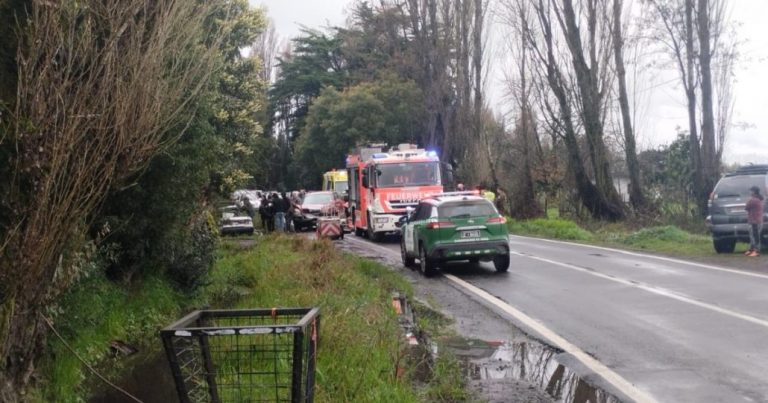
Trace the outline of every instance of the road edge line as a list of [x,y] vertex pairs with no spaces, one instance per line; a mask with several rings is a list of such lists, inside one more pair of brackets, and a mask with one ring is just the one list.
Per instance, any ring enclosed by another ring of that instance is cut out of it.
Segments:
[[651,396],[640,390],[631,383],[603,364],[538,321],[519,310],[504,302],[485,291],[453,275],[443,273],[444,277],[515,318],[536,332],[543,338],[553,345],[572,355],[584,365],[628,397],[639,403],[646,403],[657,402]]
[[759,273],[720,266],[710,265],[702,263],[688,261],[680,259],[643,253],[596,245],[543,238],[511,234],[510,237],[522,238],[532,240],[538,240],[548,242],[595,249],[615,252],[631,256],[649,258],[680,264],[712,270],[731,273],[768,280],[768,275]]

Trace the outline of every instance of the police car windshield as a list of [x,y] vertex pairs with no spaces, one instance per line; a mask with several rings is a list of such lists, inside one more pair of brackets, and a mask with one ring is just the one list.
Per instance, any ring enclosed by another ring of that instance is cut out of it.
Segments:
[[408,163],[402,163],[380,164],[376,166],[377,179],[376,180],[376,187],[382,188],[391,187],[440,185],[440,175],[439,164],[436,162],[426,162],[416,163],[410,162]]

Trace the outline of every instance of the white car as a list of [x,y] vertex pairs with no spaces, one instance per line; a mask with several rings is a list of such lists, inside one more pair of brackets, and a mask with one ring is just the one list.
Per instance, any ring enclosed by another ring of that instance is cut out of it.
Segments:
[[254,232],[253,220],[248,216],[232,216],[226,217],[226,216],[222,218],[220,226],[220,235],[228,235],[245,234],[252,235]]

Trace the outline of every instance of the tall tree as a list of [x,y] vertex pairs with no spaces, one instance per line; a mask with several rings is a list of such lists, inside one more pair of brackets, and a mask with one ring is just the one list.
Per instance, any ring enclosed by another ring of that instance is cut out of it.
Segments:
[[3,210],[9,212],[0,230],[0,400],[14,402],[30,378],[46,332],[41,317],[49,303],[68,288],[77,277],[76,267],[69,265],[81,246],[79,241],[109,192],[126,185],[126,180],[147,167],[153,157],[175,143],[184,132],[196,103],[221,59],[228,33],[243,27],[228,23],[232,2],[185,2],[172,0],[108,2],[86,0],[58,2],[35,1],[17,17],[26,22],[18,42],[16,98],[8,136],[0,137],[0,148],[14,150],[10,159],[14,176],[1,178],[9,192],[1,200]]
[[555,6],[555,12],[571,57],[579,93],[583,128],[585,132],[596,187],[608,203],[609,216],[615,219],[622,218],[625,214],[620,197],[614,185],[610,169],[608,150],[604,140],[603,114],[606,84],[603,70],[607,67],[604,58],[607,52],[602,55],[599,42],[606,40],[600,36],[598,24],[601,3],[597,0],[586,0],[586,29],[587,47],[582,43],[582,34],[572,0],[562,0],[562,8]]
[[630,201],[635,210],[643,210],[647,207],[647,202],[642,190],[640,175],[640,167],[638,161],[636,147],[635,134],[633,128],[626,81],[626,72],[623,54],[624,44],[624,37],[622,33],[623,28],[622,23],[622,13],[623,11],[622,0],[613,0],[613,22],[612,26],[613,46],[613,50],[616,73],[618,83],[619,99],[618,98],[621,113],[624,136],[624,144],[627,167],[630,179],[629,190]]
[[[523,31],[531,50],[535,54],[537,75],[545,84],[536,87],[541,91],[542,107],[548,118],[548,123],[552,131],[563,137],[568,157],[568,166],[575,183],[579,198],[594,217],[615,220],[624,217],[624,208],[611,179],[607,150],[603,137],[602,117],[605,83],[605,58],[609,53],[598,53],[597,10],[593,0],[587,8],[586,35],[589,46],[585,49],[582,44],[581,33],[571,1],[565,0],[562,7],[549,0],[530,0],[536,14],[535,23],[526,23]],[[576,108],[580,108],[580,126],[584,128],[594,179],[593,183],[585,166],[580,148],[577,130],[574,120]],[[565,62],[558,57],[564,50],[570,57],[570,62]],[[562,35],[566,43],[564,46],[559,44],[556,35]],[[600,38],[602,49],[605,45],[605,38]],[[554,97],[555,105],[550,104],[550,97]],[[553,24],[553,17],[558,21]],[[583,54],[588,51],[588,58]],[[575,89],[570,85],[575,82]]]
[[[733,34],[728,31],[729,24],[726,18],[725,7],[727,0],[648,0],[653,12],[652,19],[648,24],[653,42],[664,44],[669,50],[672,58],[677,66],[687,101],[688,119],[689,152],[698,214],[706,214],[708,198],[719,173],[722,150],[729,124],[732,103],[731,92],[732,80],[731,76],[735,55],[735,45],[731,38]],[[724,69],[713,74],[712,68],[713,60]]]
[[697,189],[697,198],[700,214],[706,214],[706,203],[710,193],[714,188],[715,182],[719,173],[719,165],[717,147],[715,140],[715,119],[714,114],[712,70],[711,66],[713,49],[712,48],[712,38],[710,14],[710,0],[698,0],[697,21],[697,28],[699,44],[699,60],[701,79],[702,112],[701,153],[701,174],[703,178],[701,188]]

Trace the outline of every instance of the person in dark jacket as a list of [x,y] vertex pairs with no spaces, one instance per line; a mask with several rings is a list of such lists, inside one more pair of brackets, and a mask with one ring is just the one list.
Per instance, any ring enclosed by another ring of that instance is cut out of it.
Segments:
[[293,205],[289,196],[286,192],[282,192],[282,201],[285,206],[285,219],[284,228],[286,232],[295,232],[293,225],[293,220],[294,212]]
[[751,198],[746,204],[745,210],[748,212],[748,223],[750,227],[750,248],[745,254],[750,257],[758,256],[761,248],[761,234],[763,222],[764,208],[763,197],[760,193],[760,189],[756,186],[754,186],[750,189],[751,193]]
[[287,211],[287,207],[285,202],[281,199],[278,193],[274,193],[272,199],[273,206],[274,210],[275,230],[281,232],[285,232],[285,216]]
[[260,204],[259,211],[260,219],[261,217],[262,226],[265,232],[270,232],[274,231],[274,221],[273,217],[272,204],[271,200],[267,197],[263,196]]

